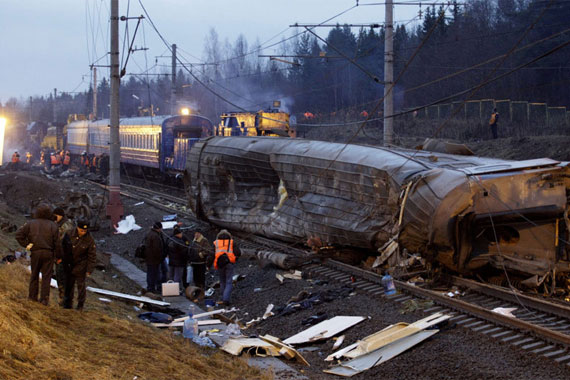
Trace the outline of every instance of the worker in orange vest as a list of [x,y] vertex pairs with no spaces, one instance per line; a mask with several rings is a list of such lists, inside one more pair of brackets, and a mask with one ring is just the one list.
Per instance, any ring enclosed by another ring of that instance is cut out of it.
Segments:
[[95,155],[93,155],[91,161],[91,165],[90,170],[92,173],[96,173],[97,165],[97,156]]
[[50,162],[52,167],[58,165],[57,161],[57,157],[56,157],[55,153],[51,152],[53,153],[50,153]]
[[63,170],[65,171],[69,169],[69,167],[71,160],[70,152],[68,151],[67,151],[63,160]]
[[222,300],[217,302],[225,306],[229,306],[233,283],[233,278],[234,266],[237,257],[241,256],[241,253],[239,249],[235,244],[231,234],[227,230],[223,229],[218,234],[214,243],[215,253],[213,267],[218,270],[220,286],[220,290],[222,295]]
[[15,151],[12,156],[11,162],[15,164],[20,162],[20,156],[17,151]]
[[26,155],[26,163],[31,164],[32,160],[32,154],[29,152],[27,152]]

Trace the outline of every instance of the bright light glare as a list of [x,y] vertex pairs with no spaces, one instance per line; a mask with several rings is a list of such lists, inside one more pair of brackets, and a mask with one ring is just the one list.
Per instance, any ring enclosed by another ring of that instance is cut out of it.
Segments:
[[190,113],[190,109],[186,107],[182,108],[180,111],[181,115],[189,115]]
[[3,163],[3,155],[4,143],[4,139],[5,127],[7,122],[6,118],[2,117],[0,117],[0,165],[4,164]]

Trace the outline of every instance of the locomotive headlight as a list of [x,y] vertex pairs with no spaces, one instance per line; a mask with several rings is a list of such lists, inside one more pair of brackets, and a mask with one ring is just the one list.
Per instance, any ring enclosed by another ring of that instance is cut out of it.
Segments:
[[181,108],[180,113],[182,115],[190,115],[190,109],[187,107],[183,107],[185,108]]
[[3,155],[4,139],[5,127],[7,122],[6,118],[2,117],[0,117],[0,165],[4,164],[3,163]]

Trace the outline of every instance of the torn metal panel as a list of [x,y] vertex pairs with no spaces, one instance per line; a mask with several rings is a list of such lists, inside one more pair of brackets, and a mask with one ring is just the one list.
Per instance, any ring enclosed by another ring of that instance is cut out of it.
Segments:
[[400,249],[417,252],[458,272],[469,272],[487,264],[526,273],[542,275],[555,269],[557,273],[570,271],[567,248],[562,242],[569,240],[564,216],[570,184],[570,170],[566,164],[546,159],[515,162],[471,156],[456,156],[448,154],[293,139],[253,137],[213,137],[196,143],[188,155],[185,182],[191,207],[198,216],[219,226],[291,242],[304,242],[314,237],[328,245],[357,247],[376,251],[396,234]]
[[292,345],[306,343],[330,338],[343,331],[365,320],[365,317],[355,316],[337,316],[317,324],[290,337],[283,341],[284,343]]
[[273,345],[259,338],[250,338],[240,337],[238,338],[229,338],[224,344],[221,349],[233,355],[237,356],[241,354],[243,350],[245,350],[257,356],[265,357],[266,356],[280,356],[279,349]]
[[437,333],[440,330],[428,330],[426,331],[420,331],[410,336],[405,337],[393,343],[371,352],[358,357],[349,361],[343,363],[339,366],[333,367],[324,371],[324,372],[346,377],[350,377],[381,364],[389,360]]

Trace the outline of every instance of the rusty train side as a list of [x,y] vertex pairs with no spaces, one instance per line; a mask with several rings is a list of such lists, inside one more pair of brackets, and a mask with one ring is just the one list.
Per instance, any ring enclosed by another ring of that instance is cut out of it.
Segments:
[[545,159],[513,161],[438,153],[295,139],[255,137],[213,137],[196,143],[188,155],[185,173],[186,188],[190,206],[199,217],[219,226],[291,242],[303,242],[315,237],[330,245],[356,247],[369,250],[373,253],[392,239],[398,242],[399,247],[437,262],[458,273],[471,273],[485,266],[531,275],[568,275],[570,271],[568,202],[570,194],[570,168],[568,163]]

